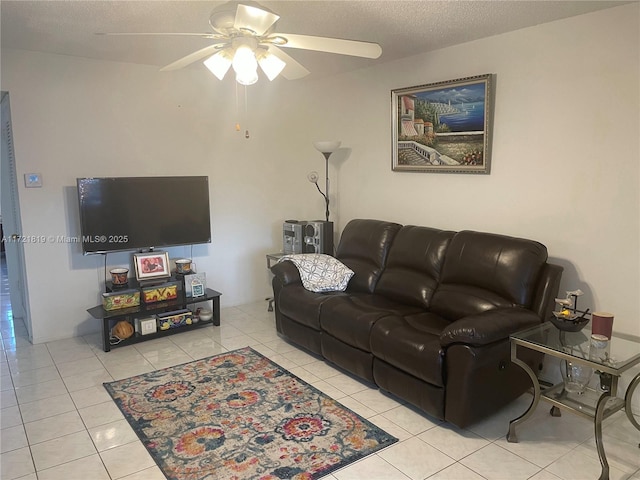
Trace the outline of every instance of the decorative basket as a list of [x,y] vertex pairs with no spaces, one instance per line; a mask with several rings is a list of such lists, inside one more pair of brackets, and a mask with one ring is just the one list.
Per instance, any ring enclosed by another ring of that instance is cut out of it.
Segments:
[[160,314],[157,315],[159,330],[165,330],[193,324],[193,313],[186,309]]
[[103,301],[103,306],[105,310],[109,311],[124,308],[134,307],[140,305],[140,291],[136,289],[123,291],[107,293],[102,293]]
[[148,287],[144,287],[141,289],[142,295],[142,300],[145,304],[176,299],[178,296],[178,282],[171,282],[160,285]]

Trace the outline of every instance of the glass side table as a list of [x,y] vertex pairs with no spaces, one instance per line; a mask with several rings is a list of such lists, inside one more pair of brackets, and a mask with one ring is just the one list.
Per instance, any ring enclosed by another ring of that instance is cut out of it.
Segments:
[[[591,329],[589,324],[580,332],[570,332],[562,331],[549,322],[514,334],[510,336],[511,361],[521,367],[529,376],[533,384],[533,398],[530,406],[521,416],[510,421],[507,442],[517,442],[516,427],[525,422],[534,412],[541,398],[553,404],[550,414],[559,417],[561,408],[594,421],[596,447],[602,468],[599,480],[609,480],[609,467],[603,445],[602,434],[602,421],[623,408],[629,420],[640,432],[640,425],[633,415],[631,408],[631,400],[634,392],[640,383],[640,372],[635,376],[627,388],[624,399],[618,397],[618,381],[622,373],[640,363],[640,338],[634,336],[618,334],[614,332],[607,348],[608,355],[595,358],[589,355],[591,343]],[[555,385],[543,384],[527,364],[517,357],[518,348],[523,348],[538,351],[573,364],[592,369],[600,381],[599,388],[586,388],[583,393],[569,392],[565,387],[565,381]]]
[[[281,252],[279,253],[274,253],[266,254],[267,267],[269,271],[273,265],[279,261],[282,257],[287,254]],[[264,298],[268,303],[268,311],[271,312],[273,311],[274,298],[272,296]]]

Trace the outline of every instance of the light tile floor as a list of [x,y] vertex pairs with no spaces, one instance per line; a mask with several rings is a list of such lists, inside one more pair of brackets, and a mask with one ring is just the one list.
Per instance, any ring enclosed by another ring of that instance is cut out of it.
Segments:
[[[600,469],[590,422],[567,413],[560,418],[550,417],[548,404],[542,403],[532,419],[518,430],[520,443],[510,445],[505,438],[508,421],[523,412],[531,399],[525,395],[489,419],[462,430],[423,415],[394,398],[387,396],[279,338],[275,331],[273,314],[267,312],[265,301],[222,310],[222,326],[194,331],[103,352],[99,336],[94,335],[34,345],[26,341],[26,328],[12,320],[8,296],[3,294],[0,324],[2,340],[1,371],[1,480],[99,480],[103,479],[160,480],[164,477],[102,386],[102,382],[120,379],[249,345],[400,439],[398,443],[325,477],[331,480],[403,480],[410,479],[467,480],[482,479],[585,480],[598,478]],[[611,467],[611,480],[640,480],[640,434],[620,412],[606,421],[604,441]]]

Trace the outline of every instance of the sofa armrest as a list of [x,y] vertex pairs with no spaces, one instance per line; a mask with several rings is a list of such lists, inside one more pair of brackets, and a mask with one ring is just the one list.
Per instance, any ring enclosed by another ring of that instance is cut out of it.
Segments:
[[475,315],[468,316],[455,321],[445,328],[440,335],[440,343],[444,347],[454,344],[466,344],[474,346],[482,346],[508,338],[510,334],[541,323],[541,320],[535,312],[519,307],[510,307],[491,310]]
[[271,271],[283,286],[296,283],[302,283],[298,268],[296,267],[294,263],[288,260],[284,260],[277,263],[271,267]]
[[532,304],[531,309],[535,311],[542,320],[547,319],[551,314],[555,307],[555,299],[558,295],[559,286],[563,271],[563,267],[553,264],[546,263],[544,266],[539,278],[535,296]]

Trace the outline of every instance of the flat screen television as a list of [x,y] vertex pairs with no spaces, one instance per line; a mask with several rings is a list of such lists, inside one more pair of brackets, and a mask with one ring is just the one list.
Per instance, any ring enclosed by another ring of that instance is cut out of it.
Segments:
[[116,251],[137,250],[182,245],[211,243],[211,233],[208,176],[173,176],[169,177],[135,177],[77,178],[83,254],[103,253]]

